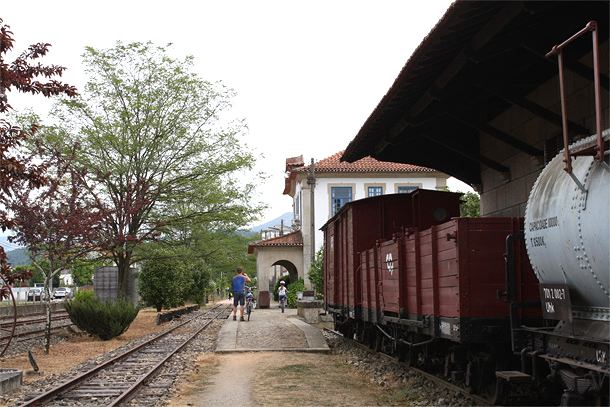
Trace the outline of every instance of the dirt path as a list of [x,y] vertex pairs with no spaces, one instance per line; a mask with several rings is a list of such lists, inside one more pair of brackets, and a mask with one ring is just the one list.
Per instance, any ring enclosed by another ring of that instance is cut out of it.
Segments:
[[404,399],[370,383],[369,380],[346,364],[344,356],[307,353],[261,352],[254,353],[214,354],[202,356],[199,360],[199,368],[180,389],[178,393],[169,404],[170,407],[179,407],[228,406],[235,405],[283,407],[287,405],[312,406],[346,406],[409,405]]

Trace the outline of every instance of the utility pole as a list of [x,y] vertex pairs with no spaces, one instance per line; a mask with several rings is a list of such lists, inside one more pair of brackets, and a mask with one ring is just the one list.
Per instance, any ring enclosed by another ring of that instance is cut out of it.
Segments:
[[310,188],[310,225],[311,229],[310,236],[310,241],[311,247],[310,252],[311,262],[313,262],[315,258],[315,205],[314,192],[316,181],[314,170],[314,160],[312,157],[309,172],[307,178],[307,183]]

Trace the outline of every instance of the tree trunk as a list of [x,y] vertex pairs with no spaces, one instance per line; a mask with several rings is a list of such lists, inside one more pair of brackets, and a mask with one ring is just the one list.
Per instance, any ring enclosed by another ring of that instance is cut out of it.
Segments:
[[45,279],[44,290],[43,292],[46,294],[45,303],[45,313],[46,317],[45,330],[44,340],[43,342],[46,354],[49,354],[50,350],[51,330],[51,297],[49,289],[49,282],[52,278],[52,274],[53,273],[49,272]]
[[130,264],[130,253],[124,253],[119,260],[117,265],[118,273],[117,301],[126,301],[126,291],[129,272]]

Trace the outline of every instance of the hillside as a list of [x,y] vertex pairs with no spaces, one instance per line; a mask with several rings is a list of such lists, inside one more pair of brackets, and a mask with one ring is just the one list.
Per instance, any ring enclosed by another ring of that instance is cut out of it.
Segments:
[[8,262],[14,267],[21,265],[26,265],[30,264],[30,260],[29,256],[26,252],[26,248],[21,248],[6,252],[8,258]]
[[284,221],[284,225],[289,226],[291,225],[292,221],[292,212],[287,212],[282,215],[270,221],[260,225],[252,227],[250,230],[253,232],[259,232],[267,228],[280,225],[282,220]]

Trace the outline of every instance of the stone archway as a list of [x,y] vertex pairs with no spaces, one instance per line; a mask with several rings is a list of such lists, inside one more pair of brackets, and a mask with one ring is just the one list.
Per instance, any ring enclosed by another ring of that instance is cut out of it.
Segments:
[[254,253],[257,258],[257,282],[259,293],[259,303],[261,307],[268,307],[273,296],[272,292],[275,288],[275,284],[279,275],[274,272],[274,268],[278,266],[288,271],[291,282],[304,277],[302,261],[302,247],[286,247],[282,248],[274,247],[261,247],[256,249]]
[[[295,282],[299,278],[299,274],[296,266],[292,262],[285,260],[280,260],[276,262],[271,266],[280,266],[288,272],[288,281],[285,282],[288,284]],[[276,281],[272,281],[270,285],[275,288]],[[270,279],[273,280],[273,278]]]
[[273,292],[277,285],[278,281],[283,280],[288,284],[292,283],[298,280],[299,276],[299,272],[296,266],[292,262],[285,260],[279,260],[272,264],[272,269],[269,274],[269,288],[270,294],[273,299],[274,295]]
[[270,305],[271,292],[274,290],[278,275],[276,275],[275,268],[279,266],[287,270],[290,276],[290,281],[295,281],[299,278],[306,280],[303,261],[303,248],[301,232],[297,231],[291,233],[268,239],[251,244],[248,249],[248,253],[255,255],[257,260],[257,284],[259,292],[259,303],[261,307],[266,307]]

